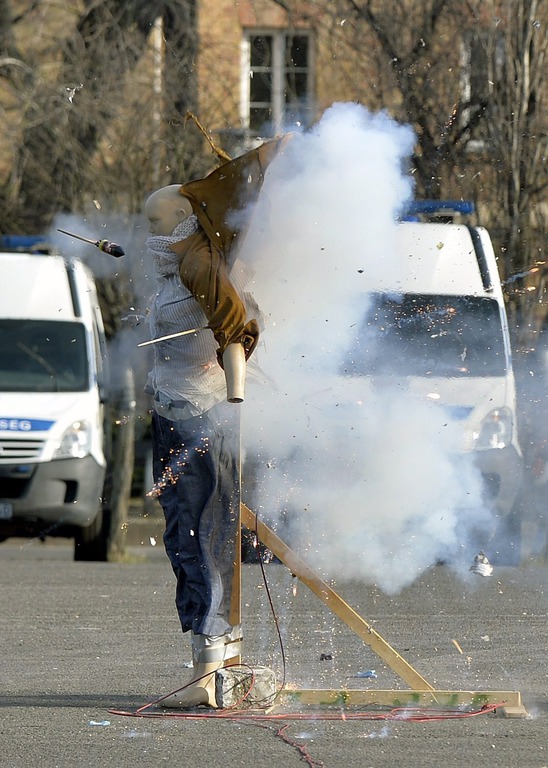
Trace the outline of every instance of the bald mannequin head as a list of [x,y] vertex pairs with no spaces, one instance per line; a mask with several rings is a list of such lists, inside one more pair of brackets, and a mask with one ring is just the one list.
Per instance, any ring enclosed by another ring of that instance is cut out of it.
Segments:
[[145,213],[149,222],[149,232],[154,235],[167,236],[171,235],[175,227],[191,215],[193,211],[190,202],[179,193],[180,184],[172,184],[159,189],[152,193],[147,200],[145,206]]

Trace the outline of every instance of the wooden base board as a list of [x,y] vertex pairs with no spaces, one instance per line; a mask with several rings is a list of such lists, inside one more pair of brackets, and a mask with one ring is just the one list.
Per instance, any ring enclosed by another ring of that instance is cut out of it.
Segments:
[[454,707],[469,706],[478,709],[484,706],[499,705],[512,711],[521,712],[526,716],[526,712],[522,705],[520,691],[497,691],[399,690],[368,690],[346,689],[334,690],[284,689],[280,696],[281,701],[288,703],[297,703],[303,705],[356,707],[361,706],[401,707],[410,706]]

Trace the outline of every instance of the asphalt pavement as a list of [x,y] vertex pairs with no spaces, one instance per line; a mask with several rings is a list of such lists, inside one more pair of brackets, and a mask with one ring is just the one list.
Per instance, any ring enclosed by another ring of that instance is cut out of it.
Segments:
[[[147,530],[146,536],[133,532],[124,563],[73,563],[71,543],[12,540],[0,545],[0,579],[1,633],[0,764],[1,768],[148,767],[165,765],[228,768],[233,766],[404,767],[546,768],[548,764],[548,652],[547,647],[548,567],[532,560],[517,568],[496,568],[492,576],[457,575],[445,566],[434,566],[401,593],[390,598],[373,586],[354,582],[333,585],[343,598],[432,685],[439,690],[520,691],[527,716],[518,718],[501,717],[500,712],[475,715],[455,707],[450,714],[429,707],[422,722],[415,710],[407,710],[407,720],[391,718],[379,710],[279,704],[267,720],[232,713],[226,718],[206,709],[192,716],[139,717],[135,711],[183,684],[189,673],[190,650],[178,627],[173,600],[173,577],[161,546],[161,531]],[[281,686],[313,689],[406,690],[405,682],[281,564],[266,565],[266,585],[259,564],[243,565],[242,594],[245,663],[273,668]]]

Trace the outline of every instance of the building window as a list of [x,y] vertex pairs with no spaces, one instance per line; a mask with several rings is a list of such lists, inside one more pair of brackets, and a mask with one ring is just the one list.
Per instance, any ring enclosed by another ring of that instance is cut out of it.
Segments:
[[252,136],[270,136],[298,125],[308,125],[311,118],[312,67],[311,63],[312,49],[310,35],[303,31],[262,31],[255,30],[245,33],[242,49],[242,123]]

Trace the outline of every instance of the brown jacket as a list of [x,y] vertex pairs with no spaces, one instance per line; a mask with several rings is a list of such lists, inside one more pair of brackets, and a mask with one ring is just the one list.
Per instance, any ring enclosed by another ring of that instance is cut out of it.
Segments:
[[181,186],[180,194],[189,199],[202,229],[194,235],[169,247],[179,256],[179,269],[182,282],[191,292],[204,311],[219,347],[218,355],[220,360],[228,344],[238,342],[243,344],[247,359],[258,343],[259,329],[256,320],[247,321],[244,304],[231,283],[228,274],[242,233],[247,222],[246,209],[254,204],[258,198],[267,166],[281,149],[289,137],[285,136],[265,143],[253,150],[219,167],[205,178]]

